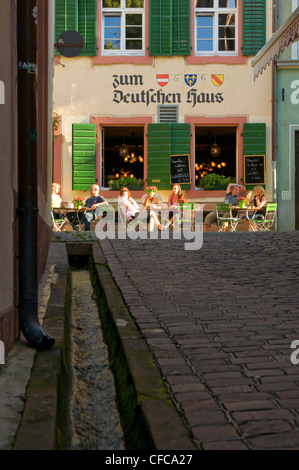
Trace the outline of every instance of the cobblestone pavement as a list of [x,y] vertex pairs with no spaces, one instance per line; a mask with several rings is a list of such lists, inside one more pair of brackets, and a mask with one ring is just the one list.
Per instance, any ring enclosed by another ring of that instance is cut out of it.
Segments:
[[299,449],[299,366],[291,362],[291,354],[297,363],[296,349],[291,349],[292,341],[299,341],[298,290],[299,232],[285,233],[210,233],[204,234],[203,248],[196,251],[184,251],[184,240],[101,240],[101,246],[112,274],[123,294],[126,304],[148,343],[174,402],[199,449]]

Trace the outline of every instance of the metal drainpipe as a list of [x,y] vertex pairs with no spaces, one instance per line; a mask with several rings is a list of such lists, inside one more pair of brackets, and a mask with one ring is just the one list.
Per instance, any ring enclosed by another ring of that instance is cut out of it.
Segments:
[[39,350],[50,349],[56,341],[42,329],[38,317],[38,204],[37,153],[36,130],[37,125],[36,112],[36,81],[37,75],[26,70],[29,63],[33,64],[33,73],[36,62],[37,34],[35,20],[33,14],[36,10],[37,0],[17,0],[17,37],[18,63],[27,64],[18,69],[18,206],[17,213],[18,217],[19,269],[19,321],[21,330],[30,345]]

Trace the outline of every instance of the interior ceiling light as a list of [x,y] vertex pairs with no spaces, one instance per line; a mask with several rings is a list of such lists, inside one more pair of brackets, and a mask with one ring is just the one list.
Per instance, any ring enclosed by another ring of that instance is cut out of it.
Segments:
[[214,139],[214,143],[210,148],[210,155],[213,157],[219,157],[221,153],[221,150],[219,146],[216,142],[216,136]]

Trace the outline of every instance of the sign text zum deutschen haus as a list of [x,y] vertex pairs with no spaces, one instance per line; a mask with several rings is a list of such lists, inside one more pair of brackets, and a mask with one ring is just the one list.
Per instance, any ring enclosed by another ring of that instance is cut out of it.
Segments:
[[[192,108],[201,104],[212,104],[216,103],[220,104],[225,100],[222,92],[202,92],[199,87],[193,87],[197,83],[198,77],[204,84],[204,80],[210,79],[208,75],[187,74],[185,75],[156,75],[156,84],[164,89],[157,89],[151,88],[146,90],[142,89],[139,91],[138,87],[143,87],[143,75],[113,75],[112,87],[114,88],[113,93],[113,102],[118,104],[122,103],[129,104],[144,104],[148,107],[151,104],[157,104],[161,105],[170,104],[179,104],[184,101],[192,106]],[[185,86],[190,87],[184,92],[166,92],[167,88],[164,90],[170,79],[171,76],[175,82],[179,82],[180,78],[183,77]],[[224,79],[223,75],[214,76],[212,74],[210,84],[218,87],[223,84]],[[134,87],[134,91],[128,90],[128,87]]]

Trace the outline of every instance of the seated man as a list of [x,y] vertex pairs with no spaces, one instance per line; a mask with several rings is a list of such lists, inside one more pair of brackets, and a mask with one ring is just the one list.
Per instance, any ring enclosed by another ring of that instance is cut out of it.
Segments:
[[[227,188],[226,192],[226,196],[224,200],[224,203],[230,204],[234,206],[238,205],[238,198],[240,197],[239,192],[240,194],[240,185],[230,183]],[[217,223],[217,215],[216,211],[213,211],[206,216],[204,223],[204,232],[206,232],[210,230],[211,226],[213,223]]]
[[82,211],[85,211],[83,215],[83,219],[85,226],[85,231],[90,231],[90,222],[98,217],[101,212],[101,206],[108,205],[108,203],[105,198],[99,195],[100,187],[95,184],[90,187],[90,195],[92,196],[85,201],[85,205],[82,209]]

